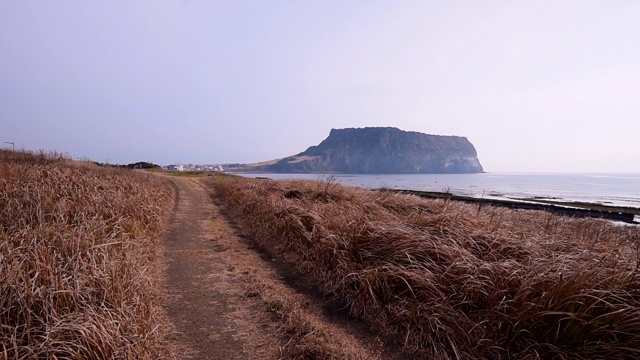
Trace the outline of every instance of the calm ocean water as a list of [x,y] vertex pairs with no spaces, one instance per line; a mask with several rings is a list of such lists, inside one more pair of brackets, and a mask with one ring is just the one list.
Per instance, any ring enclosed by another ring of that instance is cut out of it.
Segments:
[[533,173],[483,173],[481,174],[450,174],[406,175],[402,174],[368,175],[336,174],[330,175],[308,174],[240,174],[247,177],[267,177],[273,179],[310,179],[315,180],[326,179],[330,176],[342,184],[367,188],[380,188],[403,189],[429,191],[448,191],[457,195],[491,198],[525,199],[534,197],[559,201],[581,201],[619,206],[640,207],[640,174],[605,174]]

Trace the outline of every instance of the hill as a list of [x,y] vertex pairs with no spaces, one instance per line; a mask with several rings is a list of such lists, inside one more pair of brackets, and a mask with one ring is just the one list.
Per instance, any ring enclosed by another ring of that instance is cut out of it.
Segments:
[[361,128],[332,129],[328,137],[318,145],[310,147],[302,153],[285,158],[261,163],[238,166],[236,170],[282,173],[347,173],[370,174],[398,173],[413,174],[436,173],[478,173],[483,171],[474,147],[466,137],[432,135],[416,132],[405,131],[391,127],[369,127]]

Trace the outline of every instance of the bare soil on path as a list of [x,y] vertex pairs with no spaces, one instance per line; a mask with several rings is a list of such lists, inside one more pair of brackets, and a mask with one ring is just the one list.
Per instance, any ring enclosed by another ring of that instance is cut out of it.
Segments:
[[[295,318],[313,326],[313,332],[326,334],[324,341],[335,343],[357,355],[340,355],[339,358],[368,359],[401,359],[397,348],[389,348],[363,325],[348,319],[324,304],[322,299],[304,284],[304,280],[288,273],[288,267],[257,249],[251,240],[242,237],[221,212],[221,208],[212,201],[215,196],[210,186],[205,185],[202,178],[168,177],[175,189],[176,201],[164,244],[165,276],[164,282],[165,292],[164,306],[175,329],[170,339],[176,350],[176,358],[183,359],[279,359],[291,358],[291,350],[295,345],[291,329],[282,319],[291,321],[292,315],[282,313],[281,309],[289,309],[284,304],[295,304]],[[305,342],[312,337],[303,336]]]
[[269,324],[254,317],[251,307],[255,305],[248,302],[244,292],[245,287],[230,258],[240,245],[232,230],[220,215],[217,208],[202,187],[195,179],[172,178],[176,193],[176,205],[165,243],[167,311],[175,327],[176,332],[172,339],[178,346],[178,359],[277,359],[277,341]]

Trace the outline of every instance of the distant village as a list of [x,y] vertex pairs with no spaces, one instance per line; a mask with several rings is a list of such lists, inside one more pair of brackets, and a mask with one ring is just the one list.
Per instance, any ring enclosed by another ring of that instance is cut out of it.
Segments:
[[222,165],[205,165],[183,164],[174,164],[172,165],[168,165],[163,168],[169,171],[181,171],[179,172],[186,171],[210,171],[223,172],[225,171]]

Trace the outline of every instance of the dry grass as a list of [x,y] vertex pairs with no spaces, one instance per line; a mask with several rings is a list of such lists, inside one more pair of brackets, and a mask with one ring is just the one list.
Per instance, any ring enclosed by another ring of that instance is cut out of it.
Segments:
[[376,352],[379,344],[366,344],[366,348],[353,339],[353,335],[348,333],[344,329],[326,324],[320,309],[313,304],[303,295],[299,293],[291,293],[284,284],[265,278],[250,277],[245,280],[251,290],[245,295],[249,298],[256,298],[279,327],[277,333],[281,341],[279,359],[292,359],[340,360],[344,359],[359,360],[377,360],[381,358]]
[[170,188],[155,177],[132,171],[99,168],[88,163],[74,162],[58,154],[1,151],[0,156],[0,359],[153,359],[166,357],[163,331],[158,329],[161,319],[152,282],[153,261],[157,253],[157,233],[167,218],[172,196]]
[[407,351],[433,359],[587,359],[596,358],[621,359],[640,358],[639,227],[621,226],[599,220],[570,219],[535,211],[519,211],[440,200],[427,200],[412,196],[346,187],[330,182],[294,181],[261,181],[247,180],[216,182],[218,194],[227,204],[229,214],[271,254],[291,263],[328,297],[347,307],[353,315],[366,321],[384,333],[392,334],[403,342]]

